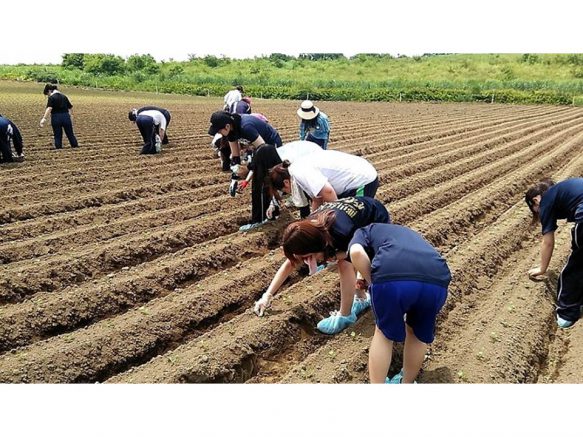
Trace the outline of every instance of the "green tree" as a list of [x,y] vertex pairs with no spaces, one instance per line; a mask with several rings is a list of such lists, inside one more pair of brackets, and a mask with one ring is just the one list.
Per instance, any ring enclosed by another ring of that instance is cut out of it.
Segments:
[[126,63],[127,69],[131,72],[141,72],[149,75],[158,73],[160,70],[160,66],[157,64],[155,59],[149,54],[140,55],[136,54],[129,57]]
[[61,64],[63,68],[72,69],[78,69],[83,70],[85,62],[83,53],[67,53],[62,56],[62,62]]
[[84,56],[85,62],[84,71],[91,74],[109,76],[121,74],[125,72],[125,61],[122,57],[111,54],[88,54]]

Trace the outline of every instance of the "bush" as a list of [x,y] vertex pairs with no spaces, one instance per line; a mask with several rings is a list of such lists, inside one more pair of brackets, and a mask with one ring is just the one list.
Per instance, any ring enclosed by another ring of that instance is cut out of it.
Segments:
[[124,73],[125,71],[125,61],[122,57],[110,54],[88,54],[84,56],[85,64],[84,71],[98,76],[100,75],[111,76]]

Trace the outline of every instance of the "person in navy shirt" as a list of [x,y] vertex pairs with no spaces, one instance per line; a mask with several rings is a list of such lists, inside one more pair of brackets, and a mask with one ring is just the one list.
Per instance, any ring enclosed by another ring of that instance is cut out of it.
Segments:
[[44,114],[40,122],[40,127],[44,127],[47,117],[51,115],[51,124],[53,131],[55,149],[62,149],[63,129],[67,137],[72,148],[78,148],[78,142],[74,134],[72,120],[70,115],[70,111],[73,106],[67,96],[58,91],[57,86],[53,84],[46,84],[43,91],[44,95],[48,96],[47,106]]
[[241,164],[240,153],[240,147],[239,140],[247,140],[251,146],[258,147],[263,144],[271,144],[278,147],[282,145],[282,141],[278,132],[274,127],[257,117],[246,114],[231,114],[225,111],[217,111],[211,115],[210,121],[211,125],[207,134],[214,137],[218,132],[228,139],[231,150],[231,165]]
[[[14,162],[16,157],[16,161],[21,161],[24,159],[23,148],[23,142],[21,134],[17,126],[10,120],[0,114],[0,163]],[[17,156],[13,156],[11,144],[13,144]]]
[[317,328],[322,332],[328,334],[336,334],[357,321],[357,315],[370,306],[370,297],[363,289],[354,287],[357,282],[354,268],[346,258],[346,254],[350,240],[358,228],[374,223],[390,223],[390,215],[382,203],[375,199],[366,197],[352,197],[325,204],[305,219],[289,224],[283,235],[283,250],[287,259],[277,272],[265,293],[255,304],[254,312],[261,317],[283,283],[296,267],[305,263],[309,268],[310,276],[318,271],[318,264],[327,261],[336,261],[340,279],[341,300],[340,309],[318,323]]
[[535,279],[546,273],[553,253],[555,240],[554,233],[558,226],[556,221],[564,219],[575,224],[571,230],[572,242],[572,251],[565,266],[561,272],[558,279],[556,312],[558,326],[563,329],[571,327],[581,316],[580,308],[583,303],[583,225],[583,178],[570,178],[555,184],[551,179],[546,179],[531,187],[525,194],[525,201],[533,215],[533,221],[540,221],[542,228],[541,257],[540,266],[530,269],[528,274],[531,279]]
[[447,289],[452,277],[446,262],[432,245],[416,232],[401,225],[375,223],[357,230],[349,243],[348,258],[359,272],[370,285],[370,292],[376,327],[369,354],[369,375],[371,383],[384,383],[391,363],[393,342],[405,342],[403,354],[403,370],[391,382],[401,382],[412,383],[420,371],[428,344],[433,342],[436,318],[447,298]]

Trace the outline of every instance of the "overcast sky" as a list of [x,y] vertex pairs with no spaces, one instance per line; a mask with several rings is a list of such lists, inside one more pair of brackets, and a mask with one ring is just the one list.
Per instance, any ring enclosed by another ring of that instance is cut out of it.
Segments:
[[280,52],[295,55],[304,52],[341,52],[349,56],[356,53],[369,52],[413,55],[440,52],[472,53],[481,52],[583,52],[583,38],[581,34],[581,1],[561,0],[544,1],[500,0],[479,1],[435,0],[431,1],[401,0],[357,0],[348,2],[321,0],[225,0],[188,2],[184,0],[104,0],[85,2],[81,0],[59,0],[52,2],[33,0],[14,0],[2,5],[0,64],[31,63],[60,63],[62,54],[73,52],[96,53],[113,53],[126,57],[135,53],[150,53],[158,60],[186,60],[189,54],[203,55],[210,54],[242,58]]

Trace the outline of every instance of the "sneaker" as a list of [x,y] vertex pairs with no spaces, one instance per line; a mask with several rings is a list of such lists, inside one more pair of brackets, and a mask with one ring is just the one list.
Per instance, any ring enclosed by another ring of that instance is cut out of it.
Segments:
[[557,315],[556,321],[557,319],[557,325],[562,329],[567,329],[573,326],[575,323],[574,321],[570,321],[563,319],[559,316]]
[[366,294],[366,298],[359,298],[355,296],[353,302],[351,312],[356,316],[357,316],[365,310],[371,306],[371,300],[370,295],[367,291]]
[[328,334],[335,334],[340,332],[356,322],[356,316],[352,313],[348,316],[344,316],[340,315],[339,310],[331,313],[330,317],[324,319],[320,321],[317,325],[317,329],[323,333]]
[[239,228],[239,232],[246,232],[259,227],[266,223],[267,219],[266,221],[254,223],[249,223],[251,224],[244,225]]

